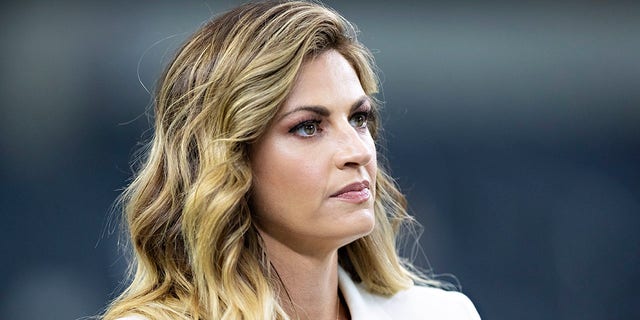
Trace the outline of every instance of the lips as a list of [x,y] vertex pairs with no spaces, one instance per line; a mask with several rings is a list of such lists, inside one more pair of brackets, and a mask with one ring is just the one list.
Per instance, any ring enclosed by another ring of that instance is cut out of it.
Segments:
[[369,186],[369,182],[365,180],[365,181],[350,184],[346,186],[337,192],[330,196],[333,198],[336,198],[350,202],[359,203],[366,201],[371,197]]

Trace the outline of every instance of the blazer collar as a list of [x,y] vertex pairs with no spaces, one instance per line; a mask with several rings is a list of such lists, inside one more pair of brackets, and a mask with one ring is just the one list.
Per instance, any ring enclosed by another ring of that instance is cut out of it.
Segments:
[[391,318],[380,305],[384,300],[384,298],[370,293],[359,284],[354,283],[349,274],[342,268],[342,267],[338,267],[339,287],[347,303],[352,320],[370,319],[373,320],[391,320]]

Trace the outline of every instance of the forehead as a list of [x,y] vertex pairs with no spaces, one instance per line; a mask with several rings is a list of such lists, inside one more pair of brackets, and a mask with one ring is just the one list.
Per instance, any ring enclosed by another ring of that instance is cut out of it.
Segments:
[[344,105],[350,105],[361,98],[365,93],[358,77],[353,67],[341,54],[334,50],[330,50],[311,59],[304,63],[296,78],[293,88],[281,109],[282,113],[301,105],[320,105],[328,107]]

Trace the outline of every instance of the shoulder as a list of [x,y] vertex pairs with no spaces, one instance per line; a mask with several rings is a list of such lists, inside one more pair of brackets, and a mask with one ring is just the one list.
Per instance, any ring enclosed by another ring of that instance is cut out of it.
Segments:
[[411,288],[401,291],[390,297],[380,297],[380,302],[391,314],[400,319],[408,319],[412,316],[421,315],[421,316],[428,315],[434,319],[480,319],[479,315],[470,299],[465,295],[459,292],[451,291],[447,291],[437,288],[417,286],[412,286]]
[[371,293],[360,284],[354,283],[350,277],[341,269],[339,275],[339,280],[340,287],[352,315],[353,319],[425,319],[480,320],[479,315],[470,299],[460,292],[446,291],[438,288],[418,286],[413,286],[392,296],[387,297]]

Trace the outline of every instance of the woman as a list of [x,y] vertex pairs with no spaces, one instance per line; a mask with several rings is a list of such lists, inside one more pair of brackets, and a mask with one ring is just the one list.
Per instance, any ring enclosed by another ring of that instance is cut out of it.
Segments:
[[405,199],[377,163],[375,140],[379,131],[374,97],[378,89],[370,54],[356,39],[353,27],[336,13],[315,3],[292,1],[273,1],[241,6],[213,20],[194,34],[183,46],[162,77],[155,101],[155,132],[147,158],[134,181],[123,195],[128,229],[134,251],[135,274],[129,287],[112,303],[103,318],[116,319],[479,319],[473,305],[463,294],[415,284],[435,284],[411,272],[398,258],[394,243],[401,224],[412,221],[405,211]]

